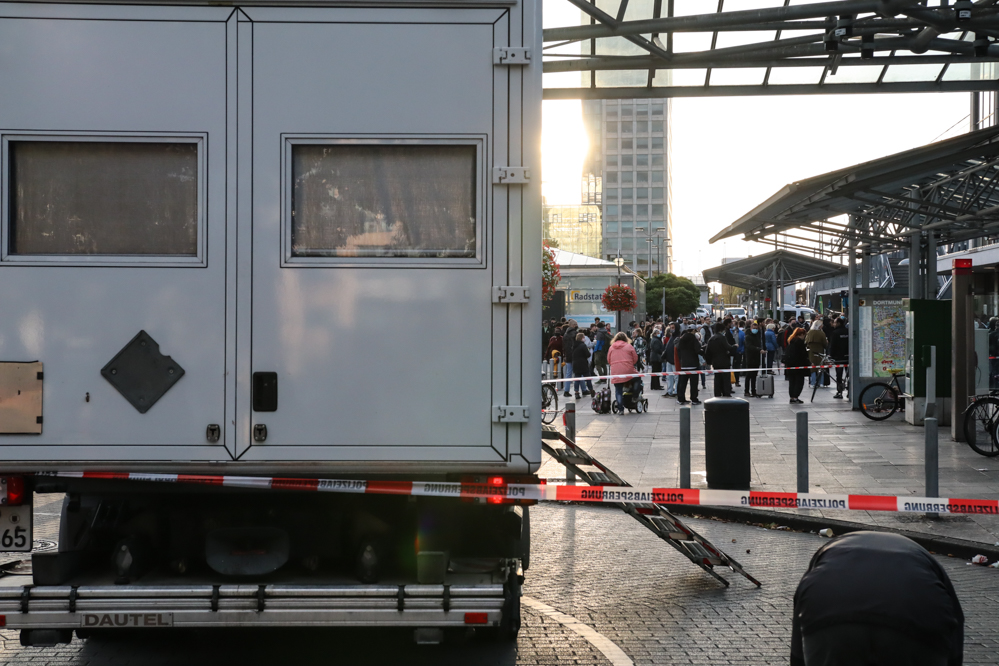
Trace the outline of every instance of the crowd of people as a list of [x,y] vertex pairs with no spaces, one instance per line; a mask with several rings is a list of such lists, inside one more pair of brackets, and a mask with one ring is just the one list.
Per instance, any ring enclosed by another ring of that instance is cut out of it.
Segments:
[[[757,389],[757,376],[785,374],[790,404],[800,404],[806,377],[810,387],[829,388],[835,380],[835,398],[841,399],[845,388],[844,367],[814,370],[811,366],[824,365],[826,356],[836,364],[849,363],[848,327],[844,317],[827,316],[807,322],[802,316],[782,322],[767,318],[728,317],[710,317],[664,318],[629,323],[628,330],[612,335],[608,324],[598,319],[588,327],[581,327],[572,318],[543,322],[544,360],[554,361],[558,377],[565,379],[559,387],[565,397],[594,395],[592,380],[582,378],[600,375],[618,375],[636,372],[667,373],[664,378],[654,373],[650,386],[653,391],[664,391],[663,396],[675,398],[679,404],[700,404],[698,388],[707,389],[707,369],[727,371],[712,373],[714,397],[731,397],[735,388],[744,388],[745,397],[761,397]],[[611,377],[618,398],[627,379]],[[687,371],[692,374],[668,374]]]

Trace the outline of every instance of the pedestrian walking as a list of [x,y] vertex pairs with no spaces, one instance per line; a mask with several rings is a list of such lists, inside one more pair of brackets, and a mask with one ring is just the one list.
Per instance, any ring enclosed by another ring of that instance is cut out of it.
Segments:
[[[829,340],[829,355],[835,361],[837,365],[849,363],[849,335],[843,319],[838,317],[833,321],[832,330]],[[833,397],[837,399],[842,399],[844,387],[843,376],[845,367],[835,367],[836,385],[836,393]]]
[[[677,367],[682,371],[693,371],[699,368],[699,357],[702,350],[698,338],[693,329],[688,328],[674,345]],[[688,374],[679,375],[677,393],[677,403],[687,405],[686,394],[688,382],[690,387],[690,403],[696,405],[700,404],[698,397],[698,379],[696,375]]]
[[[639,362],[638,355],[631,343],[626,333],[622,331],[615,335],[607,355],[607,360],[610,370],[610,375],[632,374],[636,372],[636,366]],[[614,386],[617,403],[623,412],[623,390],[626,384],[630,382],[632,378],[614,377],[610,380]]]
[[[826,352],[828,345],[828,340],[826,335],[822,329],[822,320],[814,319],[808,332],[805,337],[805,344],[808,350],[810,365],[815,366],[820,365],[822,360],[822,355]],[[821,377],[822,371],[813,369],[811,373],[809,387],[814,387],[821,382]]]
[[746,384],[744,393],[745,397],[759,397],[756,388],[757,369],[762,365],[764,347],[764,336],[760,329],[758,322],[754,320],[749,326],[749,330],[744,333],[745,348],[744,365],[750,372],[745,373]]
[[805,343],[805,333],[803,328],[795,327],[788,337],[788,343],[784,355],[785,371],[789,384],[789,395],[791,404],[803,404],[799,397],[803,389],[804,380],[809,371],[805,366],[809,365],[808,352]]
[[856,665],[959,666],[963,663],[964,617],[960,603],[949,577],[937,560],[924,548],[902,535],[867,531],[857,531],[840,536],[825,544],[815,553],[794,594],[790,659],[791,666],[852,666]]
[[665,371],[667,373],[665,384],[665,392],[663,397],[675,397],[677,388],[678,378],[675,373],[676,371],[676,365],[675,344],[678,339],[678,333],[675,324],[670,324],[667,328],[664,337],[664,350],[663,354]]
[[606,330],[605,322],[597,321],[597,332],[594,340],[593,371],[594,375],[608,375],[607,356],[611,342],[611,337]]
[[[715,332],[709,339],[705,349],[704,356],[707,362],[715,369],[727,369],[732,354],[736,348],[728,343],[725,334],[725,325],[719,322],[715,327]],[[729,372],[717,372],[713,374],[714,397],[730,397],[732,393],[731,377]]]
[[774,374],[773,369],[774,362],[780,349],[776,332],[776,326],[773,322],[766,325],[765,339],[766,355],[766,367],[769,374]]
[[[567,379],[573,378],[573,354],[576,343],[578,331],[577,323],[572,319],[568,319],[563,338],[563,350],[564,372],[563,377]],[[570,397],[570,387],[571,381],[566,381],[561,384],[564,392],[564,397]]]
[[663,390],[661,379],[658,373],[662,373],[662,355],[665,349],[662,339],[662,332],[657,326],[653,331],[648,353],[649,361],[653,374],[650,385],[652,391],[658,391]]
[[576,336],[575,345],[572,352],[572,361],[573,375],[575,379],[574,383],[574,395],[577,400],[581,398],[581,387],[582,389],[582,395],[594,395],[592,384],[590,380],[579,379],[587,376],[589,365],[589,351],[585,342],[586,338],[585,333],[579,332]]

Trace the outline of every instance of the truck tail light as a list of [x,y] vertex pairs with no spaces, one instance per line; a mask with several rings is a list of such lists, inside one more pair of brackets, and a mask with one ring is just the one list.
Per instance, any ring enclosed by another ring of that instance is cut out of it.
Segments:
[[464,614],[464,623],[471,625],[480,625],[487,624],[488,620],[488,614],[483,612],[468,612]]
[[26,494],[24,477],[20,476],[10,476],[6,477],[0,477],[0,505],[16,506],[24,503]]
[[486,476],[464,475],[459,478],[462,485],[474,487],[474,492],[469,492],[463,487],[462,501],[493,504],[516,505],[531,505],[536,504],[538,500],[510,497],[507,493],[507,484],[534,484],[538,483],[537,477],[524,475],[502,476]]
[[6,616],[4,615],[0,615],[0,628],[6,627]]

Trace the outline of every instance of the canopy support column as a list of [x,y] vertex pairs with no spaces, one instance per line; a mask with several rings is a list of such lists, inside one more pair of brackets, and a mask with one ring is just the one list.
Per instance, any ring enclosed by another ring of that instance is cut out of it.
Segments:
[[923,298],[923,283],[919,268],[922,261],[922,252],[921,233],[913,233],[910,238],[909,265],[909,295],[911,299],[919,299]]
[[938,287],[937,270],[937,247],[935,231],[929,230],[927,233],[925,251],[925,275],[924,298],[929,299],[936,299]]

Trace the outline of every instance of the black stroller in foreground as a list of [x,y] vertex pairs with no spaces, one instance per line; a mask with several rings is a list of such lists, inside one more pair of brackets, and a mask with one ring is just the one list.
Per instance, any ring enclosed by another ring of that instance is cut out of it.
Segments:
[[648,408],[648,399],[644,398],[643,391],[644,385],[641,377],[636,377],[627,382],[623,389],[623,404],[619,404],[615,399],[612,404],[612,409],[614,413],[623,413],[626,409],[629,413],[633,411],[638,413],[647,412]]

